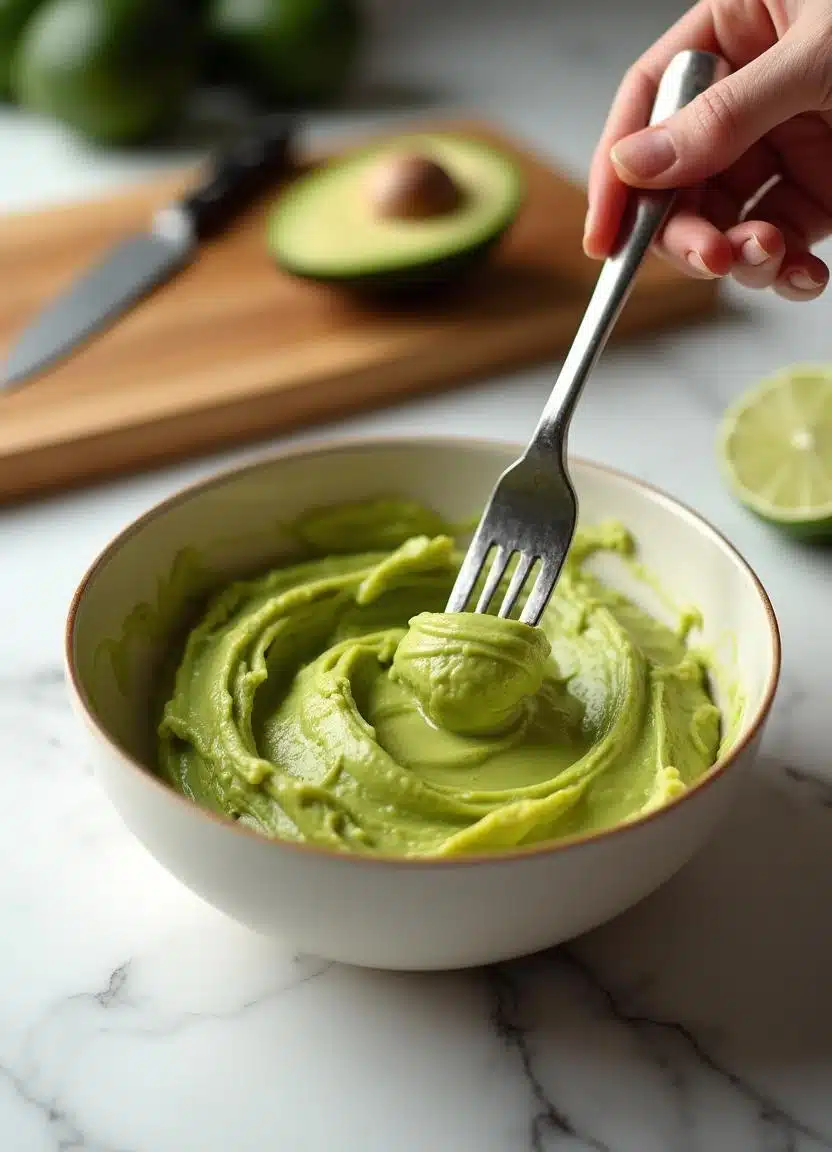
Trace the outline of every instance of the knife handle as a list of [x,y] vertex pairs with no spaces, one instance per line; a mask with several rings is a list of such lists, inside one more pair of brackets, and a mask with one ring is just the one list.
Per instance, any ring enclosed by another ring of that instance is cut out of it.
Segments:
[[248,131],[214,159],[206,181],[182,201],[180,207],[188,217],[189,223],[198,241],[209,239],[221,232],[228,223],[261,192],[265,191],[288,167],[294,134],[294,122],[287,116],[276,114],[263,116]]

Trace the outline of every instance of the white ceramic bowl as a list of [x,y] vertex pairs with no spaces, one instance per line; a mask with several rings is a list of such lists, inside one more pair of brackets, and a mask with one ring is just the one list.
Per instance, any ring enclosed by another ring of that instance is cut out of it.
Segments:
[[[621,474],[578,460],[571,463],[584,523],[615,516],[634,531],[644,563],[679,602],[697,604],[705,620],[704,641],[721,646],[728,679],[740,682],[745,701],[734,747],[682,798],[655,813],[591,837],[503,854],[440,861],[361,858],[268,839],[200,808],[162,783],[153,773],[153,718],[150,702],[154,664],[185,616],[183,597],[206,567],[216,579],[264,568],[281,553],[280,524],[317,505],[396,494],[417,498],[457,521],[480,510],[498,474],[519,453],[519,445],[458,439],[421,438],[343,442],[291,451],[201,483],[159,505],[118,536],[97,559],[79,586],[67,619],[66,662],[73,705],[88,734],[97,775],[126,824],[162,864],[203,899],[255,930],[283,937],[301,950],[352,964],[395,969],[456,968],[491,962],[553,946],[616,915],[664,883],[699,848],[727,807],[755,754],[777,686],[780,658],[778,628],[768,597],[748,565],[716,531],[673,499]],[[660,617],[667,610],[612,564],[604,576],[625,586]]]

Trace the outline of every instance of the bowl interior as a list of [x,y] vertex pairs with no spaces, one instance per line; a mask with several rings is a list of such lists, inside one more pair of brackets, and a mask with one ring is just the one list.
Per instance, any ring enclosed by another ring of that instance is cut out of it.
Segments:
[[[185,492],[145,516],[114,541],[94,565],[80,589],[70,628],[68,658],[87,709],[107,735],[133,758],[149,766],[154,763],[154,732],[165,661],[175,652],[205,595],[230,578],[255,571],[292,554],[294,544],[283,526],[314,506],[396,495],[419,499],[454,521],[477,515],[499,474],[518,454],[518,446],[478,441],[421,439],[340,444],[268,459]],[[611,518],[622,521],[636,537],[639,560],[657,583],[635,577],[625,565],[605,556],[600,562],[604,576],[660,618],[675,623],[679,609],[696,606],[705,625],[692,633],[692,642],[706,644],[715,656],[718,673],[714,687],[719,703],[730,716],[723,752],[747,734],[774,683],[778,661],[777,631],[769,604],[749,569],[713,530],[670,499],[620,475],[576,459],[572,464],[583,524]]]

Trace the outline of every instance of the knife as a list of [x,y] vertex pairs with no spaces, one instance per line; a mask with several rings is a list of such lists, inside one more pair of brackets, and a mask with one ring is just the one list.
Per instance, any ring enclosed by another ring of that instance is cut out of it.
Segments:
[[182,200],[156,211],[148,231],[125,238],[83,274],[63,294],[46,306],[18,336],[0,373],[0,391],[22,385],[106,327],[189,263],[202,243],[216,237],[242,209],[290,166],[294,132],[293,122],[284,115],[265,115],[211,161],[203,183]]

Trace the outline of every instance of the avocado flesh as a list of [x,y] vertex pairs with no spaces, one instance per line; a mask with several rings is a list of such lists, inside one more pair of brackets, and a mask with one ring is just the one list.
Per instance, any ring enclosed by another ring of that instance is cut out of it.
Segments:
[[[322,167],[303,177],[285,192],[271,212],[268,230],[269,247],[278,263],[295,275],[331,283],[371,289],[402,289],[456,279],[489,251],[514,220],[522,199],[522,180],[513,160],[488,145],[450,134],[408,134]],[[381,216],[368,190],[373,170],[388,156],[404,151],[420,154],[436,161],[448,172],[462,193],[460,204],[449,212],[416,220]]]

